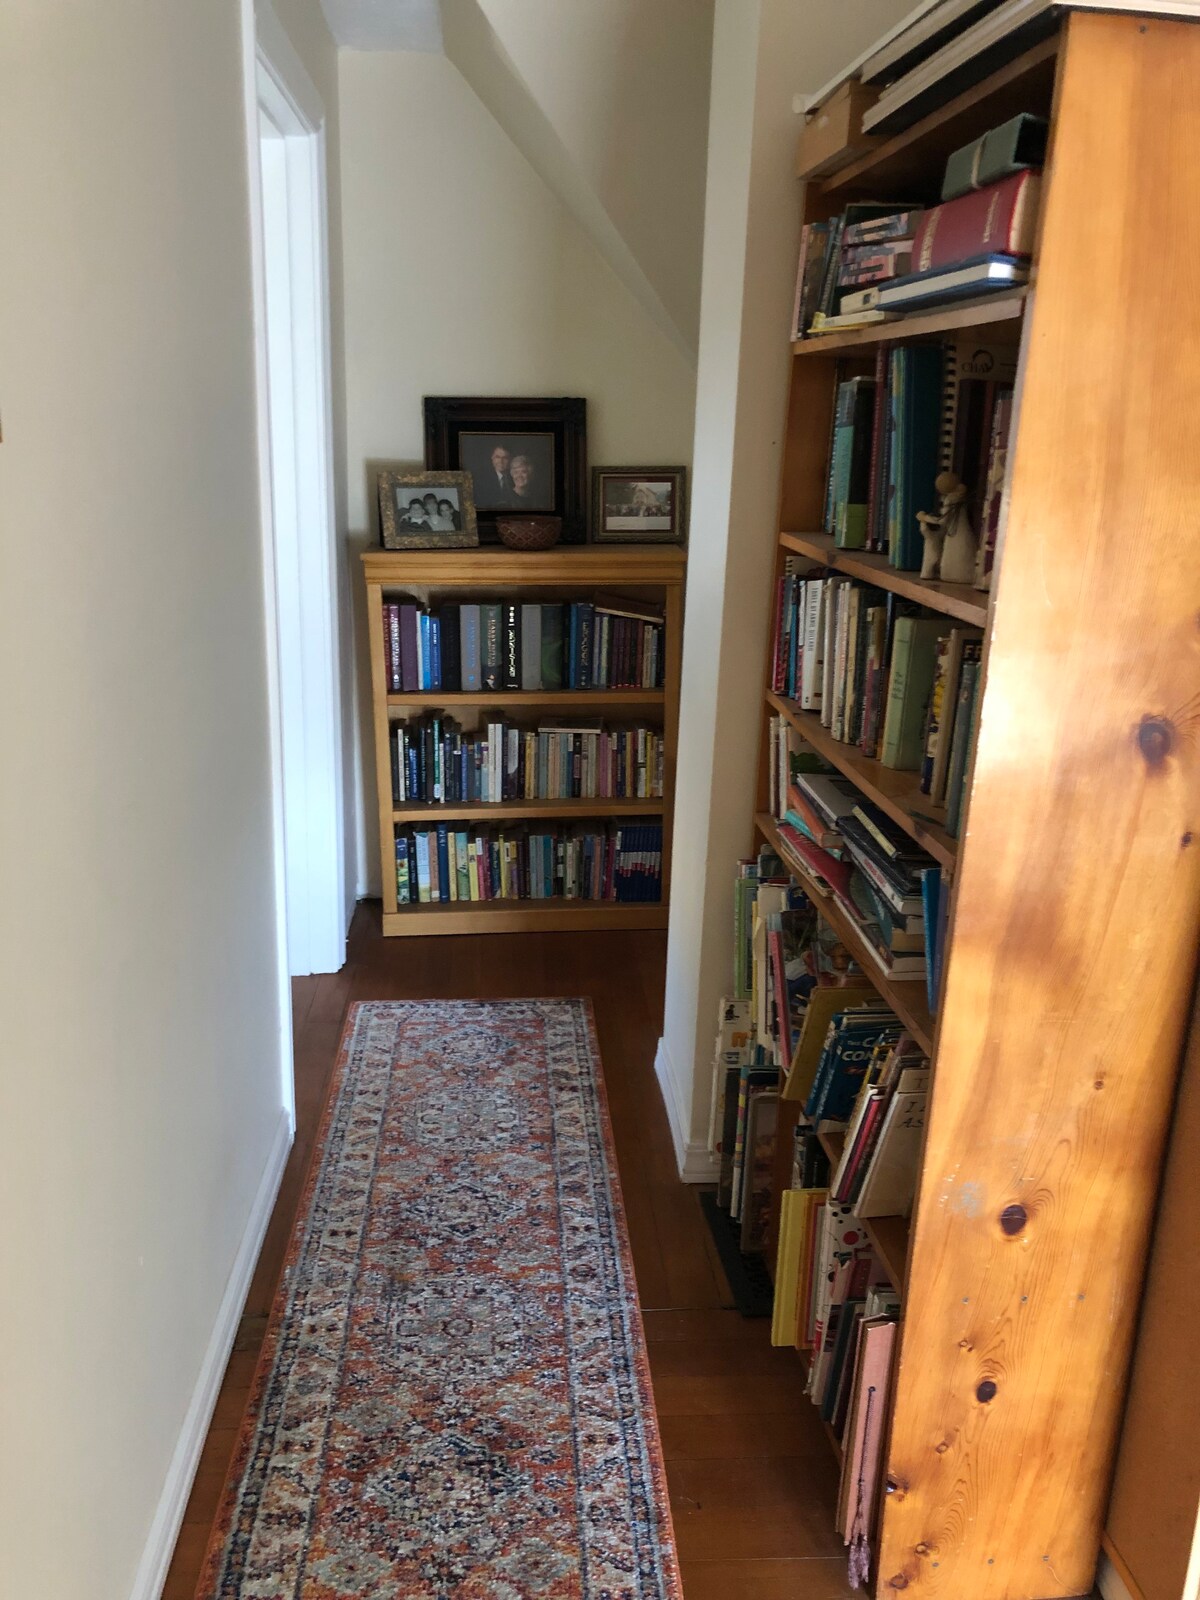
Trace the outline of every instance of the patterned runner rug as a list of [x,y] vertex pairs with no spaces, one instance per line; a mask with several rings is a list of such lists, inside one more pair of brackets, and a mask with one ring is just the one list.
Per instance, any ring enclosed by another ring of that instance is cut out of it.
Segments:
[[215,1600],[681,1600],[643,1336],[590,1010],[580,999],[523,1001],[367,1003],[352,1008],[314,1166],[198,1596]]

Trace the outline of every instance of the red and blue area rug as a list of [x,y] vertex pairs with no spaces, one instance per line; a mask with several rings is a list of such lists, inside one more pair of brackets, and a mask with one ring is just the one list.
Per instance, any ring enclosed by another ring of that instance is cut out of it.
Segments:
[[362,1003],[351,1010],[321,1140],[198,1597],[205,1600],[681,1600],[643,1335],[590,1008],[582,1000]]

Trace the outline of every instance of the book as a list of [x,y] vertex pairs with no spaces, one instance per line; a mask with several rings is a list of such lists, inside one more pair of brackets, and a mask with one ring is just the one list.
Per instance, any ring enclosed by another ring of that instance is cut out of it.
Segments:
[[985,187],[1025,168],[1041,168],[1045,159],[1049,129],[1048,120],[1023,111],[956,150],[947,159],[941,195],[943,201],[952,200],[975,189]]
[[982,632],[977,628],[955,625],[948,634],[940,703],[937,709],[937,725],[933,732],[933,748],[928,787],[922,781],[922,788],[935,804],[944,804],[954,721],[956,715],[962,663],[964,659],[978,660],[982,647]]
[[946,806],[947,810],[946,831],[957,837],[961,822],[967,775],[973,743],[982,667],[980,662],[964,660],[961,675],[959,698],[956,711],[947,784]]
[[897,1323],[893,1317],[866,1317],[862,1323],[854,1367],[839,1490],[839,1529],[846,1544],[868,1541],[874,1523],[884,1436],[890,1414],[889,1395]]
[[483,689],[481,647],[480,606],[476,603],[461,606],[460,625],[460,668],[462,689],[467,692],[476,693]]
[[993,409],[983,479],[982,507],[979,517],[980,540],[976,566],[975,587],[982,590],[990,587],[1001,520],[1001,513],[1007,478],[1007,456],[1015,401],[1014,388],[1006,386],[997,391]]
[[927,986],[927,1002],[930,1013],[936,1012],[938,1000],[938,980],[940,973],[936,958],[941,918],[941,900],[946,891],[943,885],[940,868],[936,866],[922,870],[921,877],[924,939],[927,956],[926,982]]
[[834,437],[835,466],[832,531],[838,548],[859,549],[865,546],[871,447],[871,427],[874,411],[874,379],[860,376],[849,379],[839,386]]
[[481,669],[483,690],[499,690],[503,685],[502,606],[496,603],[489,602],[481,605]]
[[1040,173],[1025,169],[984,188],[977,189],[927,210],[917,230],[912,251],[912,272],[918,274],[960,267],[994,255],[1029,259],[1033,251],[1041,186]]
[[912,240],[924,208],[911,207],[881,216],[855,222],[846,227],[843,234],[843,244],[847,250],[884,241]]
[[923,753],[922,736],[925,708],[932,685],[938,638],[948,628],[945,618],[900,617],[896,624],[879,759],[883,765],[899,770],[919,770]]
[[802,231],[792,321],[792,341],[804,338],[815,310],[822,277],[829,231],[829,222],[819,221],[804,224]]
[[938,268],[895,280],[880,289],[880,308],[892,311],[907,311],[1024,285],[1029,277],[1029,265],[1018,258],[996,254],[960,267]]
[[521,623],[521,606],[515,602],[505,602],[502,608],[501,631],[501,687],[506,690],[519,690],[522,685]]
[[527,692],[539,692],[542,688],[542,648],[541,631],[543,607],[537,603],[525,603],[520,606],[520,648],[521,676],[520,687]]
[[916,1189],[927,1102],[928,1070],[903,1074],[887,1106],[878,1134],[871,1160],[854,1203],[857,1216],[864,1218],[907,1215],[911,1208]]
[[771,1186],[779,1096],[777,1090],[768,1090],[752,1097],[749,1107],[744,1161],[743,1196],[740,1211],[741,1228],[740,1247],[743,1254],[761,1253],[766,1244],[772,1197]]
[[934,482],[937,478],[944,354],[937,345],[897,346],[891,351],[889,388],[891,406],[889,456],[890,489],[887,546],[891,565],[901,570],[920,570],[923,554],[923,542],[916,512],[936,508],[938,498]]

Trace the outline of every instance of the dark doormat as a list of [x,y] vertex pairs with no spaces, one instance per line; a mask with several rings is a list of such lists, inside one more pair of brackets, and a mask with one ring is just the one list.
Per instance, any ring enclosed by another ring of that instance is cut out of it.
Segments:
[[762,1256],[758,1254],[744,1254],[740,1247],[741,1225],[717,1204],[715,1189],[703,1188],[699,1190],[700,1206],[713,1238],[737,1308],[744,1317],[769,1318],[773,1311],[773,1286]]

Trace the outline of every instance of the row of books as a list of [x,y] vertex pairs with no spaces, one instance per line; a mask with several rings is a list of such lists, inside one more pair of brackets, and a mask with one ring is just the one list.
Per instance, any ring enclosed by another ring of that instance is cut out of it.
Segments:
[[851,1564],[860,1579],[865,1576],[879,1496],[883,1445],[888,1415],[893,1353],[901,1307],[900,1296],[872,1247],[866,1228],[850,1207],[830,1197],[827,1163],[823,1170],[813,1162],[811,1151],[818,1141],[811,1127],[797,1126],[791,1185],[781,1194],[780,1226],[771,1335],[773,1345],[796,1348],[808,1357],[807,1391],[841,1448],[842,1464],[835,1524],[845,1544],[852,1547]]
[[[941,616],[922,615],[912,603],[838,574],[785,571],[779,585],[772,671],[772,688],[818,718],[837,741],[851,745],[890,769],[919,773],[919,788],[937,805],[947,807],[947,832],[959,833],[968,762],[976,727],[982,665],[982,630]],[[783,795],[777,776],[771,792]]]
[[661,899],[663,831],[661,822],[641,821],[604,826],[597,824],[460,828],[442,822],[431,828],[397,828],[395,842],[397,895],[400,905],[437,903],[559,899],[618,902],[654,902]]
[[433,611],[414,602],[385,602],[383,621],[385,668],[389,693],[588,690],[661,688],[665,671],[662,609],[634,598],[597,596],[595,600],[553,604],[510,601],[446,604]]
[[661,730],[643,725],[609,728],[598,722],[590,725],[541,724],[535,729],[513,726],[497,716],[473,734],[453,719],[436,715],[396,725],[391,730],[392,789],[395,801],[438,804],[491,803],[547,799],[654,799],[663,796],[663,742]]
[[907,346],[885,343],[876,348],[874,374],[836,378],[823,525],[839,547],[885,553],[898,570],[918,570],[923,566],[924,544],[917,513],[937,510],[939,473],[952,472],[967,488],[966,517],[977,541],[973,581],[978,589],[989,588],[998,533],[1014,404],[1016,348],[955,338],[942,343]]
[[1023,284],[1028,280],[1040,198],[1040,172],[1028,167],[927,209],[912,201],[856,201],[837,217],[805,224],[802,233],[793,310],[792,339],[802,339],[845,328],[885,322],[910,312]]

